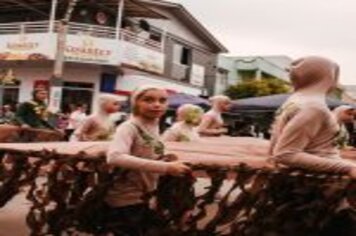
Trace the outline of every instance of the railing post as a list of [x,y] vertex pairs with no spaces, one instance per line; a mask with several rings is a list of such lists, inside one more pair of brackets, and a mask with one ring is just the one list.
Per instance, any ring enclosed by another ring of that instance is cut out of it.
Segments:
[[56,13],[57,6],[58,2],[58,0],[52,0],[51,11],[49,25],[49,33],[54,32],[55,21]]
[[120,33],[122,21],[123,13],[124,8],[125,0],[118,0],[118,12],[116,26],[116,37],[115,37],[118,41],[120,38]]

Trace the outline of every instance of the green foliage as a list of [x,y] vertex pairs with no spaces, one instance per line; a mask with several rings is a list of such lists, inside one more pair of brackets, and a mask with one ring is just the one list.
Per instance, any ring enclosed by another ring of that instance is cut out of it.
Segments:
[[273,79],[250,80],[246,80],[231,86],[226,89],[225,94],[233,99],[237,99],[251,97],[255,97],[271,95],[276,94],[286,93],[291,91],[290,85],[286,82],[280,79],[273,78]]

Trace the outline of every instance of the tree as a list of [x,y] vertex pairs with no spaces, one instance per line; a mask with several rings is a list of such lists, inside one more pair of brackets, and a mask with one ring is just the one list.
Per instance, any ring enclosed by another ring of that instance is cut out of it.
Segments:
[[247,80],[240,82],[235,85],[229,86],[224,93],[232,99],[238,99],[252,97],[266,96],[269,95],[286,93],[291,91],[291,88],[288,82],[281,80],[282,79],[272,78],[274,79]]

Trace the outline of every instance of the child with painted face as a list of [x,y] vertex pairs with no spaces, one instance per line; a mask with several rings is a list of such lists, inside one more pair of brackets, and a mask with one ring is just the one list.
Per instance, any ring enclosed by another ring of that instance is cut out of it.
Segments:
[[200,124],[203,114],[203,109],[197,106],[190,104],[186,104],[181,106],[177,110],[177,122],[164,133],[162,137],[163,141],[170,141],[183,142],[196,141],[200,138],[199,134],[195,128]]
[[113,140],[110,145],[107,154],[107,161],[111,166],[121,168],[125,170],[125,175],[115,183],[106,196],[107,203],[118,220],[136,218],[135,228],[124,229],[128,232],[140,232],[144,234],[146,226],[155,224],[158,222],[151,222],[156,218],[154,212],[149,207],[148,203],[143,199],[146,194],[155,190],[158,180],[160,174],[164,174],[178,176],[183,175],[191,171],[188,166],[180,162],[166,162],[161,159],[164,155],[164,144],[160,141],[159,130],[159,119],[165,114],[168,104],[168,96],[165,90],[151,86],[144,86],[134,91],[131,100],[131,104],[133,112],[132,116],[118,127]]
[[86,118],[83,122],[74,132],[69,141],[104,141],[111,140],[113,135],[115,131],[115,125],[111,118],[110,119],[111,114],[118,112],[120,108],[120,103],[118,99],[118,96],[110,94],[103,94],[99,96],[98,107],[98,111]]
[[277,113],[273,127],[270,151],[273,160],[278,164],[316,171],[345,174],[356,179],[356,163],[341,158],[337,148],[337,138],[339,130],[338,122],[326,105],[326,96],[337,84],[338,74],[339,68],[337,64],[327,59],[319,57],[306,57],[293,62],[290,69],[290,77],[295,91],[280,109]]
[[217,95],[210,98],[210,103],[211,101],[212,106],[211,110],[204,114],[204,115],[200,124],[198,128],[198,132],[203,136],[219,136],[227,133],[227,129],[225,128],[224,127],[224,122],[222,118],[222,113],[229,111],[231,103],[231,101],[229,97],[222,95]]

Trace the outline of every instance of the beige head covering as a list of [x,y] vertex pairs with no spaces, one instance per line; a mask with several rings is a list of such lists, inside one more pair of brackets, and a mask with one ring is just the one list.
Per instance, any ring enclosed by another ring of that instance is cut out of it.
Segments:
[[224,95],[217,95],[215,96],[214,96],[210,98],[209,99],[209,100],[211,103],[213,110],[219,111],[220,107],[220,104],[224,102],[230,102],[231,100],[230,98]]
[[338,77],[339,71],[339,66],[331,60],[325,58],[313,56],[305,57],[292,62],[290,69],[290,78],[296,92],[301,92],[306,91],[316,93],[326,94],[332,87],[336,85]]
[[110,102],[118,101],[122,101],[119,96],[112,94],[100,94],[98,100],[98,113],[101,115],[110,115],[106,113],[105,108],[104,108],[107,103]]
[[165,92],[167,91],[163,88],[158,86],[152,85],[144,85],[139,87],[134,90],[131,96],[131,98],[130,103],[131,101],[131,106],[133,113],[136,113],[137,109],[136,104],[137,106],[137,100],[146,92],[150,90],[160,90]]
[[189,104],[184,104],[177,109],[177,117],[179,121],[183,121],[189,124],[200,122],[196,120],[200,120],[204,113],[203,109],[200,107],[195,105]]

